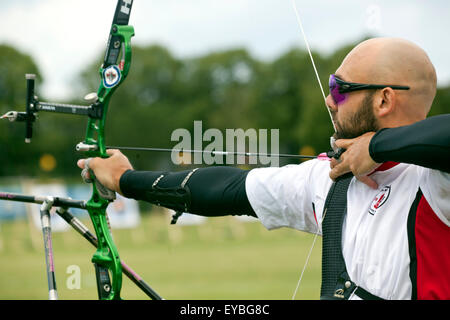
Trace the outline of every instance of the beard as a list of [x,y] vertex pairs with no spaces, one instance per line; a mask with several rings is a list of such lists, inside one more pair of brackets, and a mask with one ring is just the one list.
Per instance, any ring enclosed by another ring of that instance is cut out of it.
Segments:
[[365,97],[360,106],[357,112],[350,117],[345,123],[335,122],[336,128],[336,133],[332,136],[336,139],[352,139],[358,137],[363,134],[367,132],[375,132],[379,130],[379,125],[373,111],[373,97],[375,92],[369,92]]

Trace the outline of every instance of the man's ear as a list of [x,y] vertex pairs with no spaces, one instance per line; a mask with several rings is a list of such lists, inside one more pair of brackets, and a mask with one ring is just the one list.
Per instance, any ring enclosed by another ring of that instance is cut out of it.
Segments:
[[374,111],[376,115],[380,118],[385,117],[393,113],[394,111],[396,99],[395,91],[391,88],[387,87],[389,88],[385,88],[381,89],[374,100]]

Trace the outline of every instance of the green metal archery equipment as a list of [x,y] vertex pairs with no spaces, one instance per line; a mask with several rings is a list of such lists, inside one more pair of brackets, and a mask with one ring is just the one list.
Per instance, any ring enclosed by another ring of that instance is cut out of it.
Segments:
[[[40,102],[34,92],[36,75],[26,74],[27,87],[26,112],[10,111],[1,118],[7,118],[11,121],[21,121],[26,123],[25,143],[30,143],[32,138],[32,128],[38,112],[43,111],[85,116],[89,117],[85,139],[76,146],[76,150],[80,151],[87,157],[108,157],[105,145],[105,126],[108,107],[112,95],[127,77],[131,63],[131,39],[134,35],[134,27],[128,26],[133,0],[118,0],[110,32],[103,63],[99,70],[101,79],[99,87],[96,93],[88,94],[84,99],[92,104],[85,106],[45,102]],[[122,285],[122,268],[118,251],[111,235],[106,212],[108,206],[115,198],[115,193],[107,189],[95,180],[95,176],[91,172],[92,195],[86,206],[97,236],[97,250],[92,258],[96,271],[99,298],[108,300],[119,299]]]
[[[108,157],[105,146],[104,130],[109,103],[112,95],[128,74],[131,63],[131,39],[134,35],[134,28],[128,25],[132,4],[132,0],[119,0],[116,9],[110,33],[106,52],[103,64],[100,69],[101,82],[96,95],[90,95],[85,98],[93,100],[93,104],[100,112],[99,117],[89,117],[85,141],[77,145],[76,149],[83,152],[89,157]],[[92,181],[92,197],[87,203],[87,210],[91,218],[98,240],[98,247],[92,259],[96,269],[98,294],[100,299],[120,299],[120,293],[122,285],[122,269],[118,251],[110,233],[106,212],[107,205],[115,199],[115,193],[103,187],[91,173]]]

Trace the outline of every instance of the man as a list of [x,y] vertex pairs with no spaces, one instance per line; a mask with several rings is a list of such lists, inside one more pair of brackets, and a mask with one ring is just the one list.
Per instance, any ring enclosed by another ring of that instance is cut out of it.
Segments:
[[[340,265],[344,268],[337,274],[329,274],[329,268],[323,266],[321,299],[450,299],[450,168],[450,115],[443,115],[426,119],[436,93],[436,76],[434,68],[425,52],[414,44],[404,40],[389,38],[376,38],[362,42],[349,53],[330,80],[330,95],[326,98],[336,127],[336,145],[347,150],[338,158],[330,161],[313,160],[280,168],[261,168],[248,171],[225,167],[202,168],[195,171],[172,173],[134,171],[127,158],[116,150],[110,150],[108,159],[90,159],[89,166],[103,185],[128,197],[151,202],[183,212],[212,216],[231,214],[257,216],[267,229],[289,227],[312,233],[324,232],[323,265]],[[325,231],[326,222],[337,231],[338,239],[333,239],[333,232]],[[343,175],[351,171],[354,177],[341,179]],[[86,165],[86,160],[79,160],[78,165],[83,169]],[[343,217],[333,222],[332,217],[337,214]],[[331,239],[326,246],[325,236]]]

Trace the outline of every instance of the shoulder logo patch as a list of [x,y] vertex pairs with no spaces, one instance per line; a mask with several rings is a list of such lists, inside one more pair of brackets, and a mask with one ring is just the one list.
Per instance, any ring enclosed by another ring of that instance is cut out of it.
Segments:
[[381,189],[381,190],[376,196],[372,202],[369,209],[369,213],[372,215],[374,215],[378,210],[387,200],[390,194],[391,186],[386,186]]

